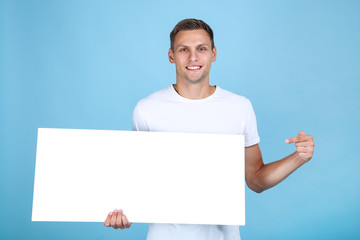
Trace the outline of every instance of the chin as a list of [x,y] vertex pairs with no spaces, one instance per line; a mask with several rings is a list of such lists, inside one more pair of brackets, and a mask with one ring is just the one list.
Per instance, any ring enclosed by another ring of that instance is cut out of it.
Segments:
[[202,76],[198,78],[185,78],[186,81],[193,84],[201,83],[201,82],[205,81],[206,77],[207,76]]
[[203,82],[204,80],[204,78],[199,78],[201,79],[187,79],[186,78],[187,82],[194,84],[197,84]]

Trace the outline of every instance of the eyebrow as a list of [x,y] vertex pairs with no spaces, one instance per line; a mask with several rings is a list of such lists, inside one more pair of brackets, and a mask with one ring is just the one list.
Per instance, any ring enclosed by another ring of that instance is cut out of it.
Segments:
[[[206,46],[204,47],[209,47],[211,46],[205,43],[202,43],[198,45],[195,47]],[[181,44],[183,45],[179,45],[176,49],[182,48],[185,47],[190,47],[187,45]]]

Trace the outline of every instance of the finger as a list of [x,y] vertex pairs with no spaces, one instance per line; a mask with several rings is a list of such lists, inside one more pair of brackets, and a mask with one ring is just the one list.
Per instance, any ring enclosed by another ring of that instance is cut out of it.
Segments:
[[110,226],[115,227],[116,225],[117,211],[116,209],[115,209],[112,214],[110,222]]
[[285,143],[290,144],[291,143],[298,142],[298,137],[293,137],[288,139],[287,140],[286,138]]
[[312,141],[302,141],[304,142],[299,142],[295,143],[295,146],[298,147],[314,147],[314,142]]
[[296,142],[295,145],[297,147],[306,147],[307,145],[307,143],[305,142]]
[[122,210],[117,210],[117,213],[116,226],[121,229],[125,229],[124,228],[122,220],[123,213]]
[[125,228],[129,228],[131,224],[128,220],[125,214],[124,214],[122,218],[123,224]]
[[290,138],[285,140],[285,143],[289,144],[290,143],[294,143],[307,141],[311,138],[313,138],[309,135],[303,135],[301,134],[295,137]]
[[307,148],[305,147],[297,147],[296,150],[298,153],[304,153],[308,152]]
[[304,141],[305,137],[307,136],[305,132],[303,131],[299,131],[298,135],[296,137],[290,138],[285,140],[286,143],[292,143],[297,142]]
[[313,153],[314,149],[313,147],[297,147],[296,151],[300,153]]
[[107,217],[104,222],[104,225],[107,227],[111,226],[110,225],[111,215],[112,217],[112,212],[110,212],[107,216]]

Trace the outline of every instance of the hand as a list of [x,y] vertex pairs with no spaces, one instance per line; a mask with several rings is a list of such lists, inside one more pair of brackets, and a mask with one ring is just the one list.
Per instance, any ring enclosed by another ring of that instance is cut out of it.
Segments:
[[300,131],[298,135],[296,137],[290,138],[284,141],[288,144],[291,143],[295,143],[296,149],[296,151],[301,159],[306,162],[310,160],[312,158],[314,150],[314,143],[313,138],[311,135],[307,135],[304,131]]
[[119,210],[115,209],[114,211],[109,213],[105,221],[104,220],[104,225],[107,227],[112,227],[115,229],[119,229],[117,228],[123,229],[128,228],[133,224],[128,221],[126,216],[121,209]]

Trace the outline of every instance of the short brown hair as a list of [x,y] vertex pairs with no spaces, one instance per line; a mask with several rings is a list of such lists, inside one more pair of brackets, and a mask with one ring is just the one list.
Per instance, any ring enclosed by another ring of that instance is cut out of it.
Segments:
[[180,31],[194,30],[201,29],[205,30],[208,34],[210,38],[211,42],[211,48],[215,47],[214,46],[213,32],[209,25],[204,22],[204,21],[196,19],[185,19],[177,23],[177,24],[174,28],[170,34],[170,46],[172,51],[174,51],[174,44],[176,36]]

